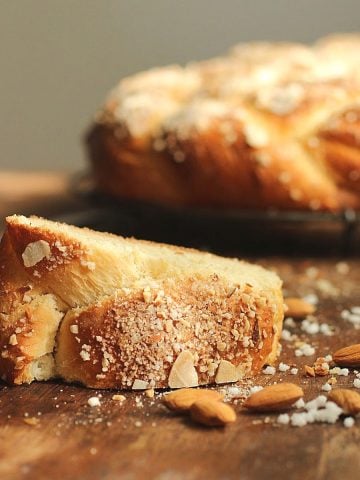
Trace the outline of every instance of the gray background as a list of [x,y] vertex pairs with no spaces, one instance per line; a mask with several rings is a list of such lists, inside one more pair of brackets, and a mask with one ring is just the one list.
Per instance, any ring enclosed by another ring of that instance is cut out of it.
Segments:
[[123,76],[151,66],[205,58],[222,52],[236,42],[258,39],[311,41],[330,32],[353,31],[360,30],[360,0],[257,0],[247,1],[225,0],[6,0],[0,0],[0,167],[4,169],[81,169],[85,166],[84,154],[81,142],[82,136],[94,113],[101,104],[108,90]]

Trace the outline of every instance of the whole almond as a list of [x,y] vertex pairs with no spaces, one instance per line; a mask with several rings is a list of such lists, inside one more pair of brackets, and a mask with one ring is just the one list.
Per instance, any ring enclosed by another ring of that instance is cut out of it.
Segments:
[[282,383],[269,386],[253,394],[245,401],[243,405],[250,410],[263,412],[272,411],[278,411],[290,408],[294,403],[304,395],[302,388],[297,385],[290,383]]
[[236,418],[236,414],[234,410],[231,406],[216,400],[208,399],[202,399],[197,401],[191,406],[190,410],[191,418],[195,421],[203,425],[210,426],[224,426],[229,423],[235,422]]
[[189,410],[192,405],[197,401],[206,399],[216,401],[223,399],[223,395],[218,392],[213,390],[199,389],[184,388],[170,393],[165,395],[162,400],[165,405],[171,410],[179,412],[183,412]]
[[343,409],[344,413],[349,414],[356,414],[360,412],[360,394],[355,391],[347,389],[336,389],[329,392],[328,399],[334,402]]
[[287,317],[291,317],[297,319],[303,318],[315,312],[315,306],[299,298],[292,297],[285,299],[285,304],[287,308],[285,315]]
[[360,367],[360,344],[355,344],[347,347],[342,348],[336,351],[333,355],[333,360],[337,365],[347,367]]

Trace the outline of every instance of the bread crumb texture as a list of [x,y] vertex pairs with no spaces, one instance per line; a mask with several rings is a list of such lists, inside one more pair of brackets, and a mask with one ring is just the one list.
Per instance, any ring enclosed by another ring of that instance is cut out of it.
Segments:
[[190,387],[204,384],[233,382],[260,371],[264,364],[273,362],[276,356],[283,315],[283,303],[280,280],[275,274],[258,266],[189,249],[123,238],[57,223],[34,217],[11,216],[7,218],[7,229],[0,246],[0,346],[1,350],[0,371],[2,378],[11,383],[22,383],[59,376],[68,381],[76,381],[95,388],[123,388],[137,390]]

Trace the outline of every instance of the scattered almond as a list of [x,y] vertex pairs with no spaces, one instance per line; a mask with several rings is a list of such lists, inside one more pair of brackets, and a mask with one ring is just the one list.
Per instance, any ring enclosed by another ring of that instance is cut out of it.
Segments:
[[40,420],[36,417],[27,417],[23,419],[24,423],[25,423],[31,426],[35,426],[39,424]]
[[360,367],[360,344],[355,344],[350,346],[342,348],[336,351],[333,356],[333,360],[337,365],[347,367]]
[[329,392],[328,399],[334,402],[343,409],[344,413],[348,414],[352,414],[354,415],[360,412],[360,394],[355,391],[347,389],[336,389]]
[[245,401],[243,405],[250,410],[265,412],[270,411],[277,411],[289,408],[304,395],[302,388],[292,383],[281,383],[269,386],[268,386],[259,391],[254,393]]
[[199,389],[184,388],[168,394],[164,395],[162,402],[170,409],[176,411],[181,412],[189,410],[192,405],[196,402],[202,400],[207,400],[218,401],[223,398],[223,394],[213,390]]
[[112,400],[116,401],[123,402],[127,399],[126,398],[124,395],[119,394],[115,394],[112,396]]
[[310,377],[315,377],[315,371],[313,367],[306,365],[304,366],[305,374]]
[[315,306],[306,301],[299,298],[292,297],[285,299],[285,304],[287,308],[285,315],[287,317],[291,317],[295,319],[305,318],[306,316],[315,313]]
[[198,376],[196,370],[194,366],[194,357],[190,351],[182,351],[179,355],[173,365],[170,372],[168,382],[169,387],[173,388],[194,387],[198,385]]
[[315,375],[320,376],[325,376],[329,374],[330,367],[326,360],[322,357],[318,357],[320,358],[317,358],[314,364],[314,367]]
[[191,406],[190,410],[191,418],[195,421],[203,425],[210,426],[224,426],[229,423],[235,422],[236,418],[236,414],[234,410],[231,406],[221,402],[215,400],[209,399],[202,399],[197,401]]
[[155,393],[154,389],[150,388],[152,389],[149,389],[145,391],[145,395],[149,398],[153,398],[155,394]]

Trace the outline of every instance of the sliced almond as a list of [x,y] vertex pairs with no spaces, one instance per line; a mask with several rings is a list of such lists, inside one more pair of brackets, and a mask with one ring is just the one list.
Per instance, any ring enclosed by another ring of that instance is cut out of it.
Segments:
[[236,414],[234,410],[231,406],[221,402],[215,400],[209,399],[203,399],[199,400],[192,405],[190,409],[191,418],[195,421],[203,425],[210,426],[224,426],[229,423],[235,422],[236,418]]
[[342,348],[336,351],[333,356],[333,360],[337,365],[347,367],[360,367],[360,344],[355,344],[347,347]]
[[132,390],[146,390],[148,387],[148,382],[143,380],[135,379],[132,385]]
[[179,412],[183,412],[189,410],[192,405],[197,401],[205,399],[216,401],[222,400],[223,395],[216,391],[212,390],[200,389],[184,388],[164,395],[162,402],[170,409]]
[[235,382],[239,380],[239,374],[236,368],[233,364],[228,361],[224,360],[221,360],[216,374],[215,381],[218,384],[222,384],[226,383]]
[[49,257],[51,253],[51,250],[49,245],[46,241],[42,240],[38,240],[27,245],[22,255],[23,262],[25,267],[31,267],[35,265],[45,258]]
[[198,386],[198,376],[196,370],[194,366],[194,359],[192,353],[189,351],[182,351],[179,355],[174,363],[172,367],[169,375],[168,384],[170,388],[174,388],[193,387]]
[[303,390],[297,385],[290,383],[282,383],[269,386],[259,391],[254,393],[244,402],[244,406],[250,410],[266,412],[269,411],[278,411],[290,408],[292,405],[304,395]]
[[336,389],[329,392],[328,399],[334,402],[343,409],[344,413],[348,414],[352,414],[354,415],[360,412],[360,394],[355,391],[347,389]]
[[287,317],[291,317],[297,319],[303,318],[315,312],[315,307],[311,304],[300,298],[293,297],[285,299],[285,304],[287,308],[285,315]]
[[304,367],[305,374],[310,377],[315,377],[315,371],[313,367],[306,365]]

